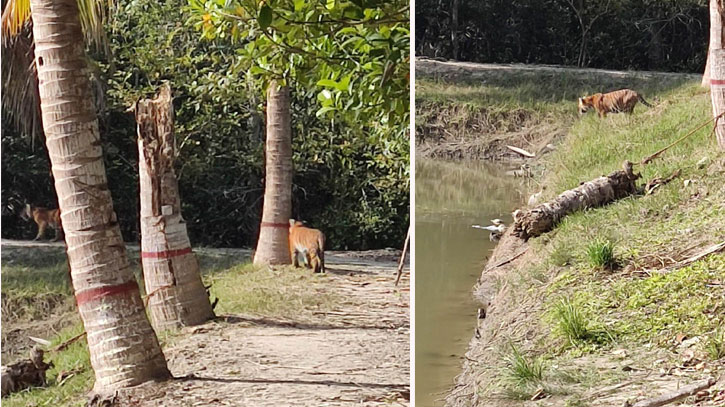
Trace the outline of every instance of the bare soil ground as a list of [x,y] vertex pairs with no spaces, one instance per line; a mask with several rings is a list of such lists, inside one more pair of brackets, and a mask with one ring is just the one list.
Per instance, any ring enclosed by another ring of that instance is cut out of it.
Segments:
[[602,69],[569,67],[550,65],[522,64],[496,64],[455,61],[444,61],[422,57],[418,57],[416,61],[416,74],[421,73],[427,76],[439,76],[451,79],[482,79],[489,78],[493,75],[505,75],[512,72],[521,73],[529,73],[536,76],[548,73],[567,73],[580,76],[590,76],[618,78],[650,78],[673,77],[677,78],[688,77],[698,80],[703,75],[647,71],[619,71]]
[[[394,287],[397,253],[392,250],[365,252],[330,252],[326,257],[329,289],[347,298],[337,309],[308,316],[288,315],[282,320],[253,315],[222,315],[216,320],[203,325],[187,329],[175,337],[164,351],[171,371],[175,379],[160,383],[151,383],[118,393],[114,405],[133,406],[271,406],[298,405],[333,406],[358,405],[408,405],[410,388],[409,299],[409,273],[407,268],[398,287]],[[62,244],[4,241],[2,245],[4,259],[8,250],[19,250],[24,247],[53,245],[62,248]],[[227,255],[249,256],[250,250],[234,249],[199,249]]]

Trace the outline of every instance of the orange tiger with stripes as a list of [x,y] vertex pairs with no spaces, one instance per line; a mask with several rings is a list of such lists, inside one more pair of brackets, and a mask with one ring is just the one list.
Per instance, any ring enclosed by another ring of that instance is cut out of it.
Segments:
[[591,108],[595,109],[601,118],[606,117],[607,113],[616,113],[625,112],[631,114],[638,101],[649,107],[653,107],[642,96],[635,91],[630,89],[623,89],[603,94],[599,93],[579,98],[578,103],[579,113],[584,114]]
[[313,268],[315,273],[325,273],[324,253],[325,237],[323,233],[319,230],[306,227],[302,222],[290,219],[289,238],[289,247],[291,259],[295,267],[299,267],[298,255],[302,254],[305,258],[307,268]]
[[26,204],[19,216],[26,221],[34,220],[38,227],[38,232],[34,240],[39,240],[45,236],[47,227],[49,226],[55,230],[55,238],[51,241],[57,241],[63,239],[64,235],[60,215],[59,209],[49,209],[40,207],[36,207]]

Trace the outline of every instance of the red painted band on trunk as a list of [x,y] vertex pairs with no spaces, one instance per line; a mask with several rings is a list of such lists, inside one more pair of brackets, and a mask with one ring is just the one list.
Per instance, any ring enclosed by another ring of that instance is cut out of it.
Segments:
[[288,228],[290,227],[289,223],[279,223],[265,222],[261,222],[261,227],[271,227],[284,228]]
[[711,79],[710,82],[711,85],[725,85],[725,80],[719,79]]
[[161,258],[165,259],[168,258],[176,257],[187,254],[192,253],[192,247],[188,247],[183,249],[171,250],[159,252],[141,252],[141,258],[152,258],[156,259]]
[[89,289],[75,294],[76,301],[78,306],[90,301],[98,299],[107,296],[121,294],[133,290],[138,290],[138,286],[136,281],[130,281],[123,284],[110,286],[106,286]]

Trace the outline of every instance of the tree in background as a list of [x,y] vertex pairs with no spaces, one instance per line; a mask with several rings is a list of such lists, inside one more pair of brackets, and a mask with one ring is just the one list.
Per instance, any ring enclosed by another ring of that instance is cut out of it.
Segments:
[[[229,2],[213,0],[206,1],[190,0],[190,6],[201,16],[199,26],[208,38],[229,35],[244,47],[240,50],[239,71],[246,70],[266,83],[276,83],[280,86],[290,86],[291,82],[301,88],[314,90],[320,103],[316,115],[329,118],[332,126],[337,119],[359,127],[358,137],[368,143],[385,142],[391,134],[406,134],[409,115],[407,50],[409,46],[407,11],[407,2],[356,1],[352,2],[325,1],[263,2],[241,0]],[[255,263],[267,263],[272,258],[289,260],[281,241],[286,239],[287,230],[281,226],[291,197],[287,195],[288,187],[282,184],[275,170],[273,195],[268,201],[265,192],[265,205],[274,203],[274,217],[266,218],[266,208],[263,216]],[[270,140],[268,140],[268,163],[283,171],[289,168],[269,159],[286,159],[286,146],[276,145],[275,154],[270,154]],[[274,139],[286,143],[287,136]],[[359,165],[364,163],[352,161],[348,165]],[[268,109],[268,114],[272,121],[272,112]],[[274,120],[284,125],[284,120]],[[269,96],[277,94],[270,90]]]
[[[196,25],[201,18],[190,10],[187,0],[135,0],[118,4],[104,26],[112,58],[92,48],[88,50],[94,90],[104,103],[97,103],[104,160],[112,194],[116,199],[114,206],[126,242],[139,242],[138,151],[135,119],[126,109],[139,99],[152,96],[165,80],[173,84],[177,154],[175,169],[183,199],[181,205],[191,241],[196,245],[219,247],[251,247],[257,242],[264,189],[264,133],[262,110],[265,90],[259,76],[249,73],[250,61],[240,61],[240,41],[232,42],[231,35],[217,36],[212,40],[200,41]],[[305,87],[295,80],[290,83],[293,154],[293,218],[305,220],[326,232],[330,249],[373,249],[396,246],[404,239],[409,216],[409,138],[405,131],[407,118],[400,119],[393,131],[376,131],[375,118],[362,114],[360,120],[346,120],[334,113],[317,115],[322,105],[319,86]],[[49,161],[43,143],[35,143],[8,120],[9,109],[3,108],[2,158],[2,237],[10,238],[34,237],[32,224],[21,222],[11,207],[14,198],[43,206],[52,206],[57,202],[49,175]],[[391,79],[402,78],[405,89],[400,93],[407,95],[407,60],[404,74]]]
[[458,13],[460,6],[460,0],[452,0],[451,13],[451,34],[452,52],[452,56],[454,60],[458,60],[460,55],[459,52],[459,41],[458,36],[459,34]]
[[289,87],[280,85],[273,79],[267,88],[267,135],[265,151],[266,172],[263,210],[260,228],[260,233],[254,258],[254,264],[269,265],[292,264],[289,252],[289,220],[292,213],[292,148],[291,135],[290,92]]
[[725,113],[725,49],[723,49],[723,21],[724,15],[722,2],[718,0],[711,0],[710,5],[710,22],[711,26],[708,58],[709,78],[713,111],[713,115],[716,119],[716,126],[715,131],[718,144],[721,149],[725,150],[725,119],[719,117]]
[[[596,1],[564,0],[488,0],[482,1],[460,0],[458,28],[459,60],[477,62],[500,63],[535,63],[583,66],[614,69],[658,70],[684,72],[701,72],[705,62],[705,50],[702,43],[707,31],[707,5],[701,0],[660,1],[656,0],[618,0]],[[422,56],[452,58],[450,2],[442,0],[421,0],[416,2],[416,54]]]
[[164,356],[146,315],[135,278],[130,268],[108,188],[100,141],[98,122],[92,100],[91,89],[85,68],[84,36],[79,19],[79,10],[75,0],[30,0],[30,13],[22,8],[28,4],[20,1],[6,5],[7,18],[2,19],[5,33],[19,33],[24,20],[32,15],[35,46],[35,66],[37,70],[42,120],[60,207],[75,298],[86,332],[88,346],[95,375],[94,393],[108,394],[117,388],[131,386],[153,379],[161,379],[170,377]]
[[587,47],[590,33],[598,19],[606,14],[609,10],[611,0],[607,0],[602,6],[601,2],[591,2],[583,0],[565,0],[567,4],[571,7],[575,15],[581,30],[581,36],[577,59],[577,66],[582,67],[587,66]]
[[711,57],[713,50],[722,48],[724,32],[723,33],[722,14],[722,8],[719,0],[710,0],[709,2],[710,30],[708,51],[706,63],[702,81],[702,86],[708,88],[710,87]]

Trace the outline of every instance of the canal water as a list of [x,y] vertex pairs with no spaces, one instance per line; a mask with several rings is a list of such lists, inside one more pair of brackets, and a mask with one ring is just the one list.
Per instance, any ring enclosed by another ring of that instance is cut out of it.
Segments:
[[478,305],[472,298],[472,288],[494,246],[487,231],[471,228],[472,224],[489,225],[491,219],[500,218],[508,225],[511,221],[511,212],[522,204],[524,199],[520,192],[524,188],[520,180],[505,175],[505,169],[481,162],[449,162],[421,159],[416,161],[415,203],[416,207],[415,258],[415,324],[416,407],[442,407],[444,396],[451,387],[462,366],[462,359],[475,328]]

